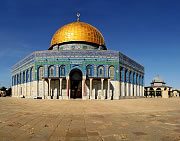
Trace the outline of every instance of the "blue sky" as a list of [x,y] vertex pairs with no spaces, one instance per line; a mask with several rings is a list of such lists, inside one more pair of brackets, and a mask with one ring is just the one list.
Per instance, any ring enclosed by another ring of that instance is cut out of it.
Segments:
[[56,30],[65,24],[76,21],[76,13],[80,11],[80,21],[89,23],[98,29],[104,36],[106,45],[109,50],[115,50],[120,51],[144,66],[145,68],[145,85],[147,86],[152,80],[152,78],[158,74],[163,77],[167,85],[180,89],[180,0],[88,0],[90,1],[82,0],[22,0],[0,0],[0,60],[1,64],[0,71],[0,87],[5,86],[10,88],[11,82],[11,72],[10,68],[16,63],[34,51],[47,50],[50,45],[51,39]]

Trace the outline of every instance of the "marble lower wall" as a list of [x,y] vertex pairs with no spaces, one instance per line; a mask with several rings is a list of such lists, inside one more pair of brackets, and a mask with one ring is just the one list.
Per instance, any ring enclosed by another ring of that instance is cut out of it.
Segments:
[[[110,81],[109,86],[109,91],[108,88],[108,80],[103,80],[103,82],[100,78],[99,80],[92,80],[92,93],[90,93],[90,80],[86,80],[85,83],[85,95],[81,97],[83,97],[83,99],[115,99],[128,98],[143,97],[144,95],[144,87],[142,86],[127,83],[118,81]],[[12,96],[15,97],[35,98],[50,99],[67,99],[71,98],[67,95],[67,82],[66,80],[62,80],[62,86],[61,95],[60,92],[60,84],[59,80],[51,80],[50,83],[50,92],[49,89],[49,81],[47,80],[44,81],[42,80],[38,81],[35,81],[17,85],[13,86],[12,87]],[[69,88],[69,95],[71,95],[71,92]]]

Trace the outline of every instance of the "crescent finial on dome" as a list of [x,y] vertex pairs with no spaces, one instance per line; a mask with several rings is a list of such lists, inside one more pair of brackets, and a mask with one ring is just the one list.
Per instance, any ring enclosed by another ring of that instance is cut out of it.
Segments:
[[78,16],[77,21],[78,23],[79,21],[80,13],[77,13],[77,18]]

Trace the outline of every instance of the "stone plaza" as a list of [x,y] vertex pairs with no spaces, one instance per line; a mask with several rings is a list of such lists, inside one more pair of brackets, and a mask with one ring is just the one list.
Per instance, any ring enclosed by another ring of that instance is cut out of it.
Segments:
[[164,99],[160,98],[149,98],[129,99],[115,100],[111,101],[107,100],[52,100],[30,99],[11,98],[0,98],[0,141],[117,141],[121,140],[130,141],[180,141],[180,98],[174,98]]

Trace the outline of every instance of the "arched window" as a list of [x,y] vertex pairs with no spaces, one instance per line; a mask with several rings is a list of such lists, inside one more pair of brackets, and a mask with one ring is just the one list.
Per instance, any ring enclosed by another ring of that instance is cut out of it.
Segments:
[[142,86],[144,86],[144,77],[142,75]]
[[19,83],[19,74],[17,74],[16,81],[17,86]]
[[22,80],[22,76],[20,72],[19,79],[19,84],[21,84]]
[[103,77],[104,75],[104,67],[103,66],[99,66],[98,69],[98,75],[99,77]]
[[22,71],[21,78],[21,83],[23,83],[23,73]]
[[65,71],[65,65],[61,65],[60,70],[60,76],[65,76],[66,72]]
[[130,70],[129,74],[129,78],[128,79],[130,84],[132,81],[132,72]]
[[123,76],[124,76],[123,72],[124,74],[123,69],[121,66],[120,71],[120,81],[124,81]]
[[135,84],[135,73],[133,73],[133,84]]
[[137,73],[136,78],[136,85],[138,85],[138,78],[139,78]]
[[92,76],[92,67],[93,69],[92,65],[88,65],[86,68],[86,72],[87,76]]
[[128,82],[128,70],[125,70],[125,74],[124,79],[125,77],[125,82]]
[[17,76],[19,75],[15,75],[14,82],[15,85],[17,85]]
[[49,69],[49,76],[52,77],[54,76],[54,66],[50,66]]
[[149,95],[152,96],[150,97],[155,96],[155,92],[153,88],[150,88]]
[[25,70],[23,73],[23,83],[25,83]]
[[29,80],[29,71],[27,69],[26,74],[26,82],[30,81]]
[[35,69],[31,68],[30,73],[30,81],[34,80],[34,70]]
[[42,78],[44,75],[44,67],[40,66],[42,67],[39,67],[38,72],[38,79],[42,79]]
[[157,88],[156,91],[156,96],[162,96],[161,88]]
[[12,87],[14,84],[14,75],[12,78]]
[[13,78],[13,85],[16,85],[16,74]]
[[111,79],[115,79],[115,67],[114,66],[110,66],[109,69],[109,76]]
[[141,85],[141,75],[139,75],[139,85]]

